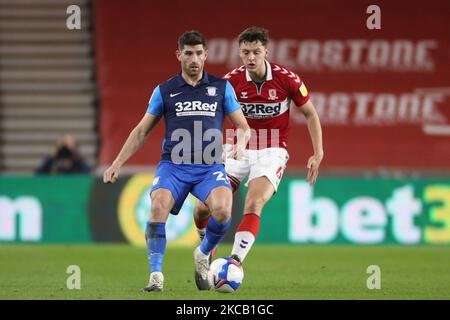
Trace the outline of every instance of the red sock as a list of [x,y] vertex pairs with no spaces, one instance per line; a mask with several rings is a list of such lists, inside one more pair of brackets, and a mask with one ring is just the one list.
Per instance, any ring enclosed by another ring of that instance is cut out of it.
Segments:
[[203,219],[204,220],[201,220],[196,217],[194,217],[194,221],[196,226],[198,229],[202,229],[206,228],[207,225],[210,217],[210,214],[208,217]]
[[245,231],[251,232],[256,239],[260,226],[260,216],[257,215],[253,213],[245,213],[241,222],[239,226],[238,227],[236,232]]

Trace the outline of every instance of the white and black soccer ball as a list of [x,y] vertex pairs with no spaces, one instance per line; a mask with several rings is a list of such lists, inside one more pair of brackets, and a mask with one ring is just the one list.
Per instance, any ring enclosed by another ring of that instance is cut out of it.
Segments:
[[228,257],[223,257],[215,260],[211,263],[209,271],[209,279],[215,291],[220,292],[226,293],[235,292],[240,286],[243,280],[244,276],[243,268],[233,259]]

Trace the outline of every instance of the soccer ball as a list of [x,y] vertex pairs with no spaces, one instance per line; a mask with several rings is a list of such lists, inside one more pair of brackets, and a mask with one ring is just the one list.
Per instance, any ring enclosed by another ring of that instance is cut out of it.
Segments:
[[242,282],[244,277],[244,273],[242,268],[234,259],[227,257],[223,257],[215,260],[211,263],[209,271],[209,279],[211,284],[215,291],[220,292],[227,293],[234,292],[238,289]]

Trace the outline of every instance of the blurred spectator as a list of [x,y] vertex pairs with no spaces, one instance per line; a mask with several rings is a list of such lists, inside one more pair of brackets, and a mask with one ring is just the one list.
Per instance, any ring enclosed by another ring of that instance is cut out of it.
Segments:
[[54,148],[54,151],[43,160],[41,164],[36,170],[36,174],[67,174],[88,173],[90,172],[90,168],[80,155],[77,149],[77,144],[75,138],[71,135],[65,135],[62,139],[57,142]]

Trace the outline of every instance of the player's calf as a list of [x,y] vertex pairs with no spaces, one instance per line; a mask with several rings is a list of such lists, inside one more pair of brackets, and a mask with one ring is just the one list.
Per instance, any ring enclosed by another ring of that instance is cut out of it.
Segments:
[[207,223],[208,223],[210,216],[209,208],[200,201],[197,201],[196,205],[194,209],[194,222],[196,226],[198,235],[199,235],[200,241],[202,241],[205,235]]
[[200,246],[200,250],[206,255],[209,256],[212,250],[217,246],[224,236],[231,223],[231,218],[232,196],[231,189],[220,187],[212,190],[209,196],[206,200],[208,206],[211,210],[211,215],[206,226],[205,236]]
[[150,268],[150,277],[148,285],[142,290],[146,292],[155,291],[162,291],[163,287],[163,282],[164,278],[162,274],[162,264],[164,256],[166,246],[166,242],[165,223],[149,222],[146,227],[145,236],[147,247],[148,256],[148,260]]
[[262,210],[275,191],[273,184],[269,181],[267,177],[263,176],[254,179],[249,182],[249,186],[245,202],[243,218],[237,229],[235,236],[232,252],[240,261],[242,263],[249,252],[258,234],[260,226],[260,217]]
[[234,240],[231,257],[240,263],[241,265],[244,260],[249,252],[256,238],[259,231],[260,225],[260,216],[252,213],[248,213],[243,215],[243,219],[237,229]]
[[231,189],[220,187],[212,190],[206,201],[208,206],[211,210],[211,215],[206,226],[205,235],[203,240],[200,245],[194,252],[195,272],[195,279],[198,289],[203,290],[208,290],[211,285],[208,280],[209,259],[212,251],[219,243],[223,238],[231,223],[231,212],[232,198]]
[[150,270],[150,275],[149,284],[142,290],[146,292],[153,292],[162,291],[164,278],[162,274],[162,266],[167,242],[166,237],[165,222],[169,213],[170,208],[173,204],[173,199],[169,191],[161,189],[159,189],[152,192],[151,196],[152,200],[152,204],[150,220],[147,224],[145,232],[145,238],[147,247],[148,259]]

